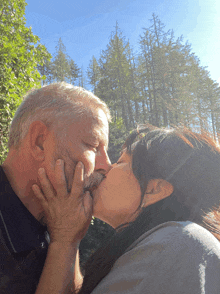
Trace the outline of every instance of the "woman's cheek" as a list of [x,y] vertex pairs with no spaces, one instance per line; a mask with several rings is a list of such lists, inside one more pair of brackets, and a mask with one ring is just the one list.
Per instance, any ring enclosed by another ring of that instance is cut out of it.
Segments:
[[113,176],[111,178],[106,184],[107,184],[103,189],[103,195],[101,195],[105,208],[113,211],[117,211],[119,209],[123,209],[123,206],[126,206],[126,194],[125,189],[126,191],[125,185],[127,184],[126,181],[122,175],[118,172]]

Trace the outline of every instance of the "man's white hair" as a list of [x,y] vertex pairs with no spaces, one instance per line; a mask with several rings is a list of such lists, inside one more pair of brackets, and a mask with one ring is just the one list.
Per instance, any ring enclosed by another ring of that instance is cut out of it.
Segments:
[[91,115],[96,116],[96,109],[102,109],[107,117],[108,121],[111,121],[110,111],[106,104],[92,93],[80,87],[75,86],[62,82],[60,83],[54,83],[43,87],[39,89],[34,89],[28,92],[20,106],[18,108],[12,121],[10,128],[8,146],[10,149],[13,145],[16,149],[27,134],[30,126],[35,121],[40,120],[48,127],[52,127],[54,124],[63,126],[71,121],[78,120],[85,115]]

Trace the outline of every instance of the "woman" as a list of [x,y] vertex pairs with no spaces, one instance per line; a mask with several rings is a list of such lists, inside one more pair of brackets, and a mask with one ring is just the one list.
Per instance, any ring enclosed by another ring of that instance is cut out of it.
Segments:
[[[170,130],[153,128],[144,130],[147,134],[137,142],[133,143],[139,132],[132,133],[125,144],[123,153],[118,162],[114,165],[93,195],[93,215],[108,223],[116,229],[115,234],[104,247],[100,249],[90,258],[85,267],[85,274],[83,284],[79,293],[175,293],[220,293],[220,243],[208,230],[203,227],[203,218],[214,206],[218,206],[220,201],[220,151],[216,143],[207,136],[193,133],[186,129],[175,128]],[[73,221],[65,223],[65,219],[57,217],[53,215],[48,207],[53,207],[53,211],[58,211],[58,205],[54,204],[63,192],[55,188],[59,197],[55,196],[47,179],[42,177],[44,197],[38,188],[34,191],[42,204],[49,220],[48,224],[52,238],[52,244],[65,239],[76,247],[88,224],[85,220],[78,231]],[[49,293],[47,287],[49,273],[44,270],[36,293]],[[91,200],[87,194],[85,200],[88,219],[91,215]],[[55,249],[47,259],[46,264],[56,265]],[[65,215],[76,209],[76,201],[73,206],[68,204],[65,208]],[[56,282],[68,281],[68,275],[63,272],[64,278],[60,277]],[[68,273],[64,259],[61,267]],[[64,177],[60,169],[60,179]],[[71,234],[70,225],[75,231]],[[60,225],[62,219],[64,224]]]

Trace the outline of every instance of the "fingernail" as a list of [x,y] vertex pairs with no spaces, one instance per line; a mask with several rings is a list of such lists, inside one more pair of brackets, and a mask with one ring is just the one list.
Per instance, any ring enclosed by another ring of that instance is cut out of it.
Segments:
[[82,162],[79,161],[78,164],[78,168],[82,168],[83,166]]
[[37,191],[37,187],[38,188],[36,184],[34,184],[33,186],[32,184],[32,189],[35,191]]
[[61,165],[62,164],[62,160],[60,159],[59,158],[56,162],[57,165]]
[[40,168],[38,171],[39,174],[42,175],[43,175],[45,171],[44,168]]

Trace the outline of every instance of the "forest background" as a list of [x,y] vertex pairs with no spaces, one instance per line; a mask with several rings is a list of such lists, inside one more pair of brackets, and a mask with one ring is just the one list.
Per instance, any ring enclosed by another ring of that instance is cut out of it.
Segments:
[[[26,26],[25,13],[26,4],[24,0],[1,0],[0,7],[0,140],[0,164],[4,161],[8,151],[7,146],[8,131],[11,120],[25,93],[33,87],[40,87],[46,84],[63,81],[92,90],[97,96],[107,103],[111,111],[112,119],[110,126],[109,156],[113,163],[117,160],[122,145],[129,132],[140,124],[148,123],[160,127],[170,127],[174,125],[183,125],[197,132],[209,131],[215,139],[219,141],[220,127],[220,88],[218,83],[212,79],[206,67],[201,66],[199,58],[192,52],[190,44],[183,42],[183,37],[175,37],[173,30],[166,30],[164,25],[156,14],[152,14],[149,27],[144,27],[138,41],[138,52],[134,51],[129,41],[120,29],[119,24],[116,22],[112,32],[109,32],[109,41],[104,50],[102,50],[99,57],[92,56],[87,69],[83,70],[67,53],[65,45],[60,37],[53,55],[49,53],[46,47],[40,43],[40,39],[32,33],[32,29]],[[113,229],[97,219],[93,219],[87,234],[81,243],[80,249],[82,254],[81,260],[82,265],[90,254],[101,245],[105,236],[113,233]]]

